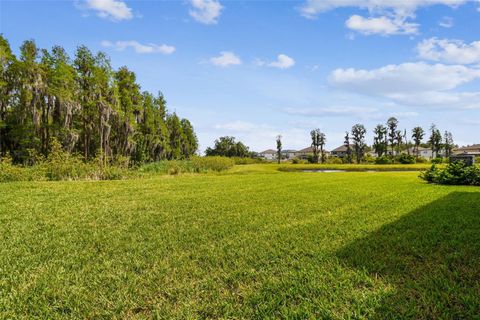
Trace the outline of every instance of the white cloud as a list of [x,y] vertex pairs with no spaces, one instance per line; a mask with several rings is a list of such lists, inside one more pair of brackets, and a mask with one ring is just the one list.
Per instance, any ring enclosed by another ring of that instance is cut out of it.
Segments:
[[164,44],[159,45],[150,43],[151,44],[142,44],[138,42],[133,40],[127,41],[118,41],[114,42],[106,41],[102,41],[101,44],[104,47],[112,47],[117,50],[122,51],[128,48],[132,48],[135,52],[140,54],[151,53],[172,54],[176,50],[174,46],[171,46]]
[[210,58],[209,60],[212,65],[223,67],[228,67],[234,65],[239,65],[242,63],[240,58],[233,53],[234,52],[226,51],[222,51],[219,56]]
[[443,27],[444,28],[449,28],[453,27],[454,23],[453,19],[454,18],[445,16],[438,22],[439,26]]
[[273,67],[281,69],[287,69],[293,67],[295,64],[295,60],[288,56],[284,54],[280,54],[277,56],[277,60],[272,62],[268,64],[271,67]]
[[86,0],[85,4],[85,8],[96,11],[97,16],[115,21],[128,20],[133,18],[132,9],[128,7],[124,1],[118,0]]
[[456,7],[463,4],[468,0],[308,0],[300,8],[300,12],[304,17],[312,19],[317,17],[321,13],[338,8],[354,7],[368,10],[371,17],[364,17],[357,15],[352,15],[346,22],[346,26],[351,29],[367,35],[378,34],[382,35],[405,34],[414,34],[418,33],[418,24],[406,20],[415,18],[415,13],[418,8],[434,5],[444,5]]
[[336,86],[362,92],[379,92],[386,94],[400,92],[419,92],[431,90],[436,90],[441,91],[453,89],[460,85],[471,81],[480,77],[480,69],[474,69],[459,65],[427,64],[423,62],[416,63],[407,63],[396,65],[389,65],[376,69],[371,70],[355,69],[351,68],[347,69],[337,69],[332,72],[330,76],[330,82]]
[[361,16],[357,15],[352,15],[345,23],[348,28],[366,35],[377,34],[383,35],[406,34],[414,34],[418,33],[418,24],[407,22],[403,18],[391,17],[384,16],[376,17],[365,18]]
[[480,41],[475,41],[469,44],[465,44],[462,40],[455,40],[431,38],[423,41],[417,45],[417,50],[420,58],[428,60],[446,62],[446,63],[469,64],[480,63]]
[[470,68],[460,65],[427,64],[423,62],[407,63],[396,65],[389,65],[376,69],[371,70],[353,69],[337,69],[332,72],[329,77],[330,84],[337,88],[366,95],[385,98],[397,103],[413,106],[430,106],[460,108],[480,108],[480,92],[458,92],[453,90],[460,86],[480,78],[480,69]]
[[204,24],[216,24],[223,8],[223,6],[216,0],[192,0],[190,1],[192,8],[189,12],[190,16],[191,16],[197,21]]
[[393,11],[398,16],[414,16],[416,10],[420,7],[435,5],[445,5],[455,7],[463,4],[467,2],[467,0],[307,0],[300,9],[300,13],[307,18],[314,18],[321,13],[338,8],[352,7],[356,7],[369,10],[372,13],[384,12],[387,10]]

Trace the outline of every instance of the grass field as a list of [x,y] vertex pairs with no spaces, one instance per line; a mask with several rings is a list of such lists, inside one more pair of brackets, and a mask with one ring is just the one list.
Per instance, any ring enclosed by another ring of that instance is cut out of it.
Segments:
[[363,172],[329,173],[279,172],[266,165],[237,166],[228,174],[166,176],[138,180],[86,182],[20,182],[0,184],[0,319],[129,318],[197,319],[202,318],[283,318],[287,319],[358,318],[472,319],[480,315],[480,189],[475,187],[456,187],[429,185],[418,179],[418,172]]

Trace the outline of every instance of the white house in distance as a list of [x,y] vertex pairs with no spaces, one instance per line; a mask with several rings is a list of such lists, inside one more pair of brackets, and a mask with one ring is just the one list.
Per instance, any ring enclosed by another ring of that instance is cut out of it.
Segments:
[[283,150],[281,151],[282,159],[292,159],[296,157],[296,155],[297,151],[293,150],[292,150],[286,149],[288,150]]
[[268,149],[268,150],[263,151],[259,153],[259,156],[267,160],[273,160],[277,158],[277,153],[276,151],[272,149]]

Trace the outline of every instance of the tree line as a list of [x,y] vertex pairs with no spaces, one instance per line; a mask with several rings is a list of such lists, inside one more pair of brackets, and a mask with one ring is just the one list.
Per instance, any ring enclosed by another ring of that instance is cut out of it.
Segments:
[[179,118],[175,112],[169,113],[166,106],[166,101],[161,91],[156,95],[142,90],[136,79],[136,74],[124,66],[116,70],[112,69],[109,57],[103,52],[94,53],[85,46],[79,46],[72,60],[62,46],[55,46],[50,50],[40,49],[33,40],[23,41],[18,58],[13,53],[7,40],[0,34],[0,156],[11,156],[15,163],[29,164],[38,156],[48,157],[53,141],[58,141],[66,152],[80,155],[86,160],[97,158],[105,163],[123,157],[137,163],[150,162],[165,159],[175,159],[188,158],[198,150],[198,141],[193,127],[189,120]]
[[[412,156],[419,158],[420,154],[419,152],[421,145],[431,149],[433,158],[439,157],[443,149],[445,157],[450,157],[455,146],[451,132],[445,131],[443,138],[440,130],[433,123],[429,130],[429,137],[427,142],[423,143],[426,133],[424,129],[418,126],[413,128],[409,137],[405,128],[403,131],[399,129],[399,121],[394,117],[390,117],[385,124],[379,124],[373,129],[374,136],[372,148],[378,157],[392,157],[399,154],[406,149],[407,156]],[[357,163],[363,162],[368,147],[365,141],[366,129],[362,124],[357,124],[352,127],[351,132],[346,132],[344,143],[346,150],[346,154],[347,162],[351,163],[354,157]]]
[[[407,155],[418,159],[420,156],[420,147],[426,147],[431,150],[434,159],[442,154],[447,158],[451,156],[453,148],[455,147],[452,134],[447,131],[442,135],[441,131],[433,123],[427,132],[423,128],[418,126],[413,128],[411,132],[411,136],[408,136],[406,129],[402,130],[399,129],[399,121],[394,117],[390,117],[385,124],[379,124],[373,129],[374,137],[371,147],[367,144],[366,139],[367,130],[363,124],[355,124],[350,131],[346,131],[343,144],[345,148],[345,162],[350,163],[355,162],[360,163],[365,160],[365,156],[367,152],[372,150],[380,157],[392,158],[399,155],[406,150]],[[255,152],[251,152],[247,146],[233,137],[226,136],[215,140],[215,147],[206,149],[206,155],[217,155],[231,157],[255,157],[259,156]],[[312,156],[313,163],[326,162],[326,134],[317,128],[310,132]],[[279,134],[276,138],[276,146],[277,160],[280,161],[282,150],[282,138]],[[428,132],[429,136],[426,142],[424,140]]]

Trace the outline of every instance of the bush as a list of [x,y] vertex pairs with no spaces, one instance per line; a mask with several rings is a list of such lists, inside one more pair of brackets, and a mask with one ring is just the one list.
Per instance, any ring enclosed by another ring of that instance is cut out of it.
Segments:
[[420,177],[424,180],[430,183],[435,183],[449,185],[469,185],[480,186],[480,168],[476,166],[467,166],[461,161],[448,164],[444,169],[439,169],[434,163],[431,168],[421,173]]
[[327,157],[326,163],[329,164],[342,164],[343,162],[341,158],[337,157],[329,157],[328,159]]
[[402,154],[397,157],[397,161],[402,164],[415,164],[416,162],[415,156],[406,154]]
[[375,164],[391,164],[393,163],[392,159],[388,156],[387,155],[383,155],[381,156],[376,158],[375,160]]
[[433,158],[431,161],[432,164],[439,164],[443,163],[443,158],[437,157],[438,158]]
[[424,164],[422,163],[428,163],[428,159],[427,159],[423,157],[420,156],[416,158],[416,163]]
[[376,159],[375,157],[368,153],[367,153],[364,158],[364,162],[372,164],[375,163]]

